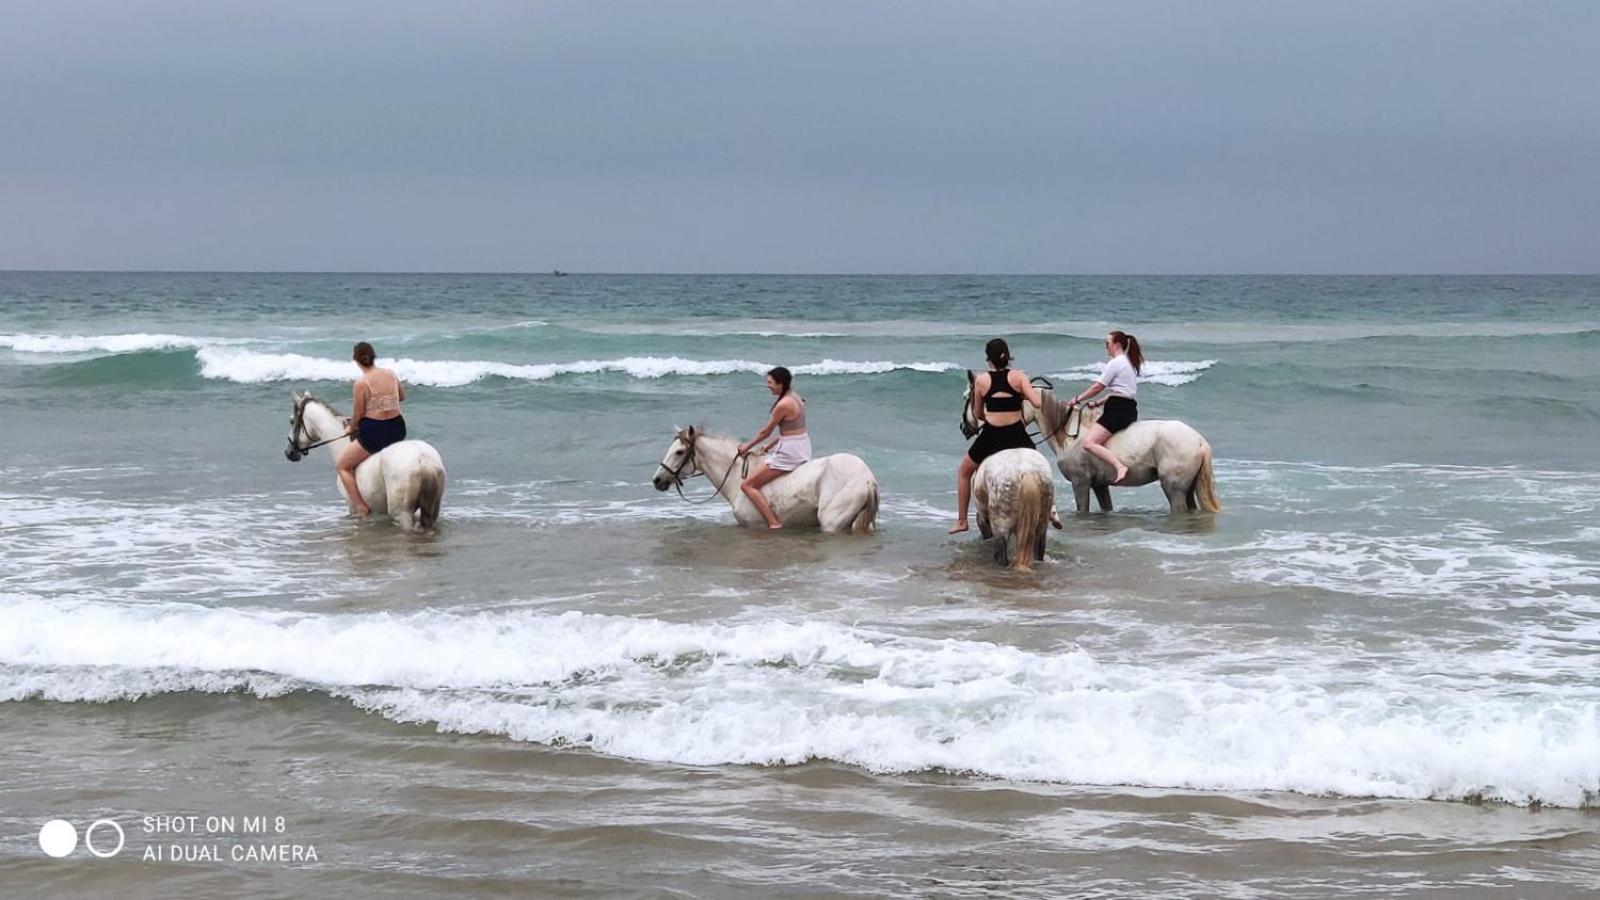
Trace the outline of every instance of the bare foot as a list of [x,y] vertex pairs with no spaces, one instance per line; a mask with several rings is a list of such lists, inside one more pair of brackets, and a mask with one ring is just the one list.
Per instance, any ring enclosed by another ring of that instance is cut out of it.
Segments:
[[1121,485],[1126,478],[1129,472],[1126,466],[1119,466],[1117,470],[1114,478],[1111,483],[1113,485]]
[[1056,509],[1052,508],[1050,512],[1049,520],[1051,525],[1058,530],[1063,529],[1063,524]]
[[370,507],[352,508],[352,511],[359,521],[365,521],[370,518],[372,512]]
[[782,523],[778,522],[779,523],[768,523],[767,528],[772,531],[780,530],[784,527]]
[[969,523],[963,520],[956,523],[956,525],[948,530],[946,534],[954,534],[969,531]]

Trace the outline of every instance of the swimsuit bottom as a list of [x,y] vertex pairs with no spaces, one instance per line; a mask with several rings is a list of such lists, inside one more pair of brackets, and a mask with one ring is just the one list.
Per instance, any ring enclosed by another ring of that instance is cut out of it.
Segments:
[[968,451],[967,455],[976,464],[980,464],[988,457],[1005,449],[1034,449],[1034,444],[1024,423],[1020,421],[1011,425],[999,426],[984,424]]
[[357,439],[358,443],[371,454],[376,454],[392,444],[405,440],[406,436],[406,426],[402,415],[389,419],[374,419],[366,416],[359,421]]

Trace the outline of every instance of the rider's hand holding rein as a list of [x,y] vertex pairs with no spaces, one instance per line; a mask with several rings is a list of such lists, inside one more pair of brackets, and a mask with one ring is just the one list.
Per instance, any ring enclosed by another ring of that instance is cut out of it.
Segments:
[[[781,399],[774,403],[768,422],[749,440],[740,444],[737,452],[742,456],[748,454],[750,450],[778,429],[784,419],[791,417],[789,409],[793,404],[786,404]],[[763,452],[770,452],[778,441],[774,440],[763,448]]]

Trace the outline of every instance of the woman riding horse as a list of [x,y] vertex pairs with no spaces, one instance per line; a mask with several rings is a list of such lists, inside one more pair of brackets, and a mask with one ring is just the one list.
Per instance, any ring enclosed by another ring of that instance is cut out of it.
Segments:
[[1128,475],[1128,467],[1104,444],[1111,436],[1133,424],[1139,418],[1136,397],[1138,375],[1142,371],[1143,356],[1139,343],[1133,335],[1117,330],[1109,333],[1105,342],[1105,348],[1109,358],[1095,382],[1069,402],[1069,408],[1080,405],[1104,390],[1110,395],[1104,403],[1104,411],[1082,441],[1086,450],[1112,466],[1114,470],[1113,485],[1120,485]]
[[406,425],[399,406],[406,396],[404,387],[393,370],[375,366],[375,350],[370,343],[363,341],[354,346],[352,358],[363,371],[354,386],[353,408],[348,435],[355,439],[338,458],[337,475],[343,484],[358,517],[365,519],[371,515],[371,510],[357,487],[355,473],[361,462],[392,444],[406,440]]
[[808,462],[813,453],[806,427],[806,414],[803,398],[792,392],[792,373],[787,368],[781,366],[771,369],[766,376],[766,386],[777,398],[771,407],[769,421],[753,438],[739,445],[738,453],[742,456],[777,428],[779,436],[764,448],[767,457],[740,483],[741,490],[764,518],[770,530],[782,529],[782,521],[776,516],[762,491],[763,486]]
[[970,401],[974,418],[984,423],[958,468],[957,478],[958,518],[947,533],[953,534],[967,531],[972,475],[989,455],[1008,449],[1033,449],[1034,445],[1023,421],[1022,405],[1024,398],[1037,408],[1043,401],[1023,370],[1009,368],[1011,356],[1006,340],[997,338],[988,342],[985,352],[990,370],[977,375],[973,382]]

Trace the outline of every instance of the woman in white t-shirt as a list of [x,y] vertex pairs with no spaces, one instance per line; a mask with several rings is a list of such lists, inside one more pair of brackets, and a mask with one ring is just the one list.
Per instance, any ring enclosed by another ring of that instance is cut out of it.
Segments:
[[1108,335],[1105,345],[1109,358],[1095,382],[1071,400],[1072,407],[1081,404],[1103,391],[1108,393],[1103,413],[1083,440],[1084,448],[1115,468],[1114,485],[1119,483],[1127,476],[1127,468],[1104,444],[1111,436],[1133,424],[1138,418],[1136,396],[1138,376],[1142,368],[1143,356],[1138,341],[1133,335],[1117,330]]

